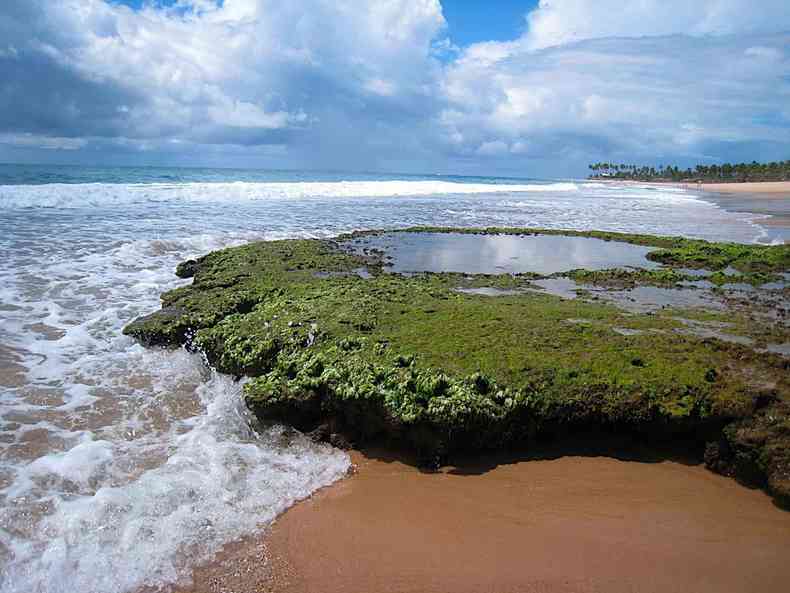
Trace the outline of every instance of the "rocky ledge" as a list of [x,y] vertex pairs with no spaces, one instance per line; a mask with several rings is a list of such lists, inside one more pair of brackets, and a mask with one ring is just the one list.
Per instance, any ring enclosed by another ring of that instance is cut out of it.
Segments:
[[[245,402],[262,422],[287,424],[339,446],[377,443],[413,449],[425,465],[436,466],[463,452],[530,446],[535,440],[604,432],[624,434],[647,444],[681,443],[714,470],[767,489],[779,504],[790,505],[790,364],[782,355],[684,331],[687,317],[701,323],[721,320],[789,342],[786,318],[771,310],[778,298],[787,298],[787,286],[775,290],[767,312],[759,299],[742,299],[736,308],[717,311],[630,312],[593,298],[564,299],[530,289],[538,274],[388,273],[385,252],[348,249],[349,242],[367,235],[359,234],[334,240],[290,240],[255,243],[211,253],[178,266],[178,274],[194,282],[162,295],[162,309],[129,324],[123,331],[147,345],[198,349],[218,371],[249,379],[244,384]],[[664,267],[650,271],[575,271],[565,276],[600,283],[663,285],[682,282],[691,267],[739,274],[753,285],[790,271],[790,247],[725,244],[666,237],[511,229],[420,229],[408,232],[583,236],[657,248],[646,256]],[[500,297],[458,290],[496,286]]]

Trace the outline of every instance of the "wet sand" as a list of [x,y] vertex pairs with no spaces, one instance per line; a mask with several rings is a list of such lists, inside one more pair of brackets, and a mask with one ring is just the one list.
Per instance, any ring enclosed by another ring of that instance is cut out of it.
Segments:
[[[777,240],[790,243],[790,181],[776,182],[716,183],[701,183],[659,182],[647,183],[641,182],[621,181],[619,183],[676,187],[700,192],[702,198],[715,204],[727,211],[763,215],[758,222],[762,227],[767,227],[767,241]],[[609,183],[618,183],[614,180]]]
[[719,183],[673,182],[668,181],[662,182],[657,181],[651,182],[644,182],[628,180],[608,179],[595,179],[595,181],[616,184],[678,187],[685,189],[697,189],[702,191],[737,195],[758,196],[769,198],[790,199],[790,181],[767,182]]
[[703,185],[702,197],[728,211],[764,215],[757,221],[760,226],[767,227],[769,238],[790,241],[790,189],[782,192],[765,191],[765,188],[758,188],[752,193],[745,188],[739,191],[726,187],[730,185],[738,187],[742,185],[759,186],[763,184],[717,184],[715,190],[709,186]]
[[[785,198],[790,199],[790,181],[783,181],[779,182],[756,182],[734,183],[702,183],[699,187],[705,191],[709,191],[728,194],[738,194],[757,195],[778,198]],[[687,184],[693,187],[693,184]]]
[[432,474],[388,458],[352,453],[358,472],[287,511],[264,536],[229,545],[216,561],[195,571],[193,586],[180,591],[303,593],[365,592],[432,593],[687,592],[785,592],[790,581],[790,514],[775,507],[766,495],[714,474],[697,465],[673,461],[639,462],[592,456],[574,456],[503,463],[494,467],[473,464]]

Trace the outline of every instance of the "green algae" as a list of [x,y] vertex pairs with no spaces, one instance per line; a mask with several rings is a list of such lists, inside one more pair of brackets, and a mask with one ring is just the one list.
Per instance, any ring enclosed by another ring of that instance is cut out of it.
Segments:
[[705,463],[708,468],[722,474],[732,476],[749,486],[765,488],[773,494],[778,505],[790,509],[790,406],[787,402],[772,400],[758,410],[755,414],[732,423],[724,429],[719,439],[708,444],[705,451]]
[[780,281],[782,277],[779,275],[760,271],[737,274],[726,274],[720,270],[704,278],[706,280],[717,286],[722,286],[730,284],[748,284],[752,286],[761,286],[768,283]]
[[674,266],[689,268],[702,268],[712,270],[720,270],[730,267],[743,272],[769,272],[784,271],[790,269],[790,245],[747,245],[732,243],[712,243],[696,240],[684,240],[679,246],[651,252],[648,256],[651,260]]
[[591,270],[579,269],[560,274],[581,283],[612,288],[631,288],[638,286],[676,287],[688,283],[703,281],[716,286],[747,284],[755,287],[781,280],[781,275],[767,272],[750,272],[727,274],[720,270],[703,277],[689,274],[677,269],[669,267],[656,269],[624,269],[620,268],[601,270]]
[[630,288],[639,285],[647,285],[665,287],[670,287],[678,285],[682,282],[698,279],[673,269],[660,268],[662,269],[623,269],[589,270],[581,269],[573,270],[562,275],[570,278],[577,282],[582,283],[615,288]]
[[[201,350],[219,372],[252,378],[243,386],[246,404],[265,422],[285,422],[307,432],[324,423],[358,443],[381,441],[410,445],[429,464],[439,463],[458,451],[493,449],[528,442],[542,434],[604,425],[654,438],[681,435],[695,442],[718,438],[724,424],[751,419],[767,389],[775,397],[787,393],[786,361],[775,355],[760,355],[742,346],[673,333],[681,324],[667,315],[630,315],[610,305],[529,293],[492,297],[457,293],[457,287],[524,288],[536,275],[382,274],[380,257],[349,254],[332,241],[292,240],[257,243],[215,252],[179,267],[179,275],[194,276],[193,283],[162,295],[163,310],[131,323],[124,332],[148,344],[186,346]],[[684,274],[673,269],[590,272],[578,269],[568,275],[584,282],[675,284]],[[689,248],[688,240],[590,232],[582,235],[652,245],[668,250]],[[767,464],[767,480],[783,493],[782,464]],[[776,449],[778,436],[773,432],[759,451]],[[519,229],[462,230],[462,232],[538,232]],[[363,279],[352,272],[366,265],[373,275]],[[723,452],[717,462],[720,472],[731,465]],[[622,335],[612,328],[638,329],[638,334]],[[766,254],[756,249],[748,258],[753,263]]]
[[[137,320],[125,327],[123,332],[151,345],[177,345],[183,343],[200,329],[213,326],[230,315],[248,313],[259,303],[282,293],[285,287],[279,280],[287,275],[289,280],[311,282],[315,270],[343,273],[350,273],[367,262],[351,255],[340,253],[329,244],[321,241],[276,241],[263,244],[252,244],[213,252],[189,264],[189,271],[194,278],[193,283],[162,294],[162,310]],[[179,271],[184,272],[185,268],[179,265]]]

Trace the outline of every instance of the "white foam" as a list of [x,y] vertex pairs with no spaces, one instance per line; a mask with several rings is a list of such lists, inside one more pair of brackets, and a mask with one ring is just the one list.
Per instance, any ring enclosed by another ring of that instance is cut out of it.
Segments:
[[37,459],[26,468],[32,477],[58,477],[63,481],[74,482],[86,487],[92,479],[98,477],[101,471],[112,459],[112,443],[102,440],[94,441],[92,435],[86,434],[80,443],[66,452],[47,454]]
[[[90,495],[54,499],[54,512],[46,516],[39,526],[43,540],[36,545],[4,540],[17,557],[6,570],[3,591],[25,592],[126,591],[186,578],[191,564],[208,558],[227,541],[255,531],[296,501],[343,476],[350,465],[346,454],[311,444],[301,436],[285,444],[277,442],[283,434],[274,429],[260,436],[251,430],[238,395],[239,386],[226,377],[215,376],[198,390],[205,403],[205,413],[195,418],[190,430],[171,439],[172,452],[165,463],[120,486],[103,485]],[[110,443],[86,440],[67,452],[38,459],[29,470],[34,477],[57,475],[68,481],[93,479],[113,457]]]
[[381,198],[453,195],[546,192],[572,192],[578,190],[578,185],[570,182],[531,184],[464,183],[433,180],[429,181],[398,180],[392,181],[287,182],[262,183],[258,182],[153,184],[59,184],[0,186],[0,208],[46,207],[51,208],[65,208],[131,204],[145,202],[174,201],[203,201],[207,202],[249,200],[291,200],[313,198]]
[[[239,394],[240,384],[207,372],[199,355],[145,349],[119,333],[125,322],[157,307],[161,291],[184,284],[171,273],[178,260],[268,235],[247,230],[217,233],[197,233],[165,239],[140,236],[140,227],[117,228],[110,222],[91,228],[72,228],[67,222],[44,243],[18,226],[16,248],[0,264],[0,279],[5,307],[0,338],[24,366],[27,384],[20,388],[0,388],[0,421],[15,443],[1,442],[0,475],[7,479],[0,489],[0,589],[4,592],[127,591],[188,578],[192,563],[209,557],[227,542],[258,529],[297,500],[343,476],[350,462],[345,454],[298,439],[282,442],[276,431],[259,435],[252,430]],[[52,230],[60,224],[58,216],[47,215]]]

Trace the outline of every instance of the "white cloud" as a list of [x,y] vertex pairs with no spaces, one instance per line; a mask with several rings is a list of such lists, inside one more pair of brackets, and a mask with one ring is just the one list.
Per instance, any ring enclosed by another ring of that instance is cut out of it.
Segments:
[[[236,133],[240,144],[282,142],[284,133],[299,132],[319,121],[328,122],[331,114],[357,110],[360,123],[380,116],[366,114],[380,107],[369,103],[371,96],[387,98],[393,110],[417,110],[434,91],[440,67],[431,44],[445,25],[438,0],[306,0],[296,3],[271,0],[182,0],[167,8],[151,3],[138,10],[97,0],[7,0],[24,8],[35,23],[21,22],[32,30],[29,38],[19,34],[27,52],[47,59],[82,79],[136,98],[111,109],[113,119],[123,116],[124,134],[134,138],[169,138],[220,143],[233,142]],[[91,97],[80,97],[87,105]],[[113,125],[106,132],[116,134]]]
[[222,101],[211,105],[207,110],[211,122],[217,125],[241,128],[251,128],[272,129],[283,128],[306,119],[304,113],[296,114],[281,111],[269,113],[259,106],[249,102],[239,101],[230,101],[223,97]]
[[525,34],[511,41],[478,43],[462,49],[453,44],[437,0],[182,0],[168,6],[148,1],[140,11],[102,0],[3,0],[0,4],[0,131],[4,146],[59,148],[103,154],[104,150],[146,151],[153,155],[227,155],[228,165],[245,155],[282,158],[279,164],[352,168],[393,168],[385,163],[410,160],[417,169],[433,168],[435,163],[519,163],[539,157],[565,164],[618,152],[640,157],[731,153],[739,145],[775,153],[790,150],[790,42],[787,0],[637,0],[545,0],[527,16]]
[[509,150],[508,145],[502,141],[497,140],[482,143],[476,150],[477,154],[485,156],[494,156],[506,154]]
[[77,150],[86,146],[87,140],[80,138],[72,138],[48,136],[29,134],[14,134],[0,133],[0,144],[10,145],[20,147],[45,149],[46,150]]
[[373,78],[364,83],[364,88],[372,93],[383,96],[393,96],[396,91],[396,87],[393,82],[379,78]]
[[747,48],[744,52],[746,56],[762,59],[773,62],[777,62],[781,60],[783,56],[781,51],[773,47],[756,46]]
[[511,146],[510,153],[553,158],[584,153],[603,155],[615,151],[649,158],[656,155],[693,156],[709,145],[760,144],[790,148],[786,107],[790,102],[790,36],[790,11],[785,0],[763,0],[758,6],[744,0],[641,0],[635,3],[618,0],[544,0],[526,17],[527,27],[521,38],[506,42],[484,42],[468,46],[446,70],[443,86],[448,103],[439,119],[446,148],[459,155],[493,154],[491,147]]
[[[655,155],[692,155],[706,143],[764,142],[789,146],[788,122],[765,123],[765,118],[779,117],[790,100],[790,48],[785,35],[759,35],[759,45],[750,36],[723,36],[703,39],[681,36],[634,39],[598,39],[536,51],[508,48],[508,57],[491,63],[487,57],[480,61],[477,49],[446,69],[445,89],[449,104],[440,118],[448,149],[459,154],[502,154],[491,147],[520,146],[510,152],[558,156],[577,150],[585,144],[602,152],[617,151],[645,158]],[[486,57],[491,55],[490,44],[486,44]]]
[[660,36],[675,34],[708,35],[748,34],[774,32],[788,28],[788,0],[762,0],[758,2],[739,0],[646,0],[631,1],[612,0],[541,0],[538,8],[527,16],[528,30],[521,42],[528,49],[539,49],[593,38]]

